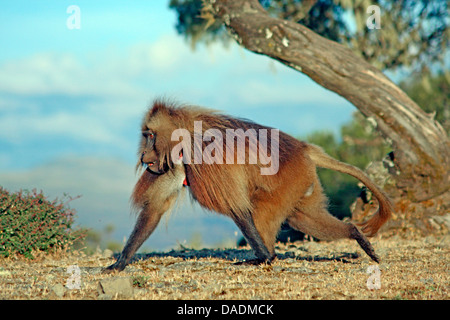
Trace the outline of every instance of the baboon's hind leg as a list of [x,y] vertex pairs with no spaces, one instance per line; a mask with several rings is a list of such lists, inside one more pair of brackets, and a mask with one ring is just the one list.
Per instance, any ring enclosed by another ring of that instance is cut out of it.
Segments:
[[274,255],[273,250],[269,250],[266,246],[262,238],[255,225],[252,217],[250,213],[238,216],[236,214],[232,217],[238,227],[239,227],[245,238],[252,248],[256,256],[256,259],[235,263],[238,265],[248,264],[249,265],[255,265],[263,263],[269,263],[274,259]]
[[290,226],[304,233],[322,240],[331,240],[345,238],[355,239],[364,251],[368,254],[370,258],[376,262],[379,262],[379,259],[370,243],[364,235],[358,230],[356,226],[351,223],[346,223],[331,215],[326,208],[326,199],[322,192],[320,185],[315,185],[317,186],[312,195],[303,199],[299,205],[299,208],[287,219]]
[[364,235],[364,234],[359,231],[357,227],[350,223],[351,227],[352,225],[350,237],[351,239],[355,239],[361,247],[372,260],[378,263],[380,263],[380,259],[379,258],[376,254],[371,244],[368,240]]

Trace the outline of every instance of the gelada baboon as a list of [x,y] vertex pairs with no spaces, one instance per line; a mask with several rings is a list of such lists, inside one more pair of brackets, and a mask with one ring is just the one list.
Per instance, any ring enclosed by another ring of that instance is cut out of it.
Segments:
[[[171,207],[183,185],[188,185],[192,198],[208,209],[229,216],[237,225],[254,251],[256,259],[242,262],[252,264],[269,263],[275,258],[274,243],[278,232],[283,222],[287,221],[291,227],[319,239],[328,240],[343,238],[355,239],[372,260],[380,262],[366,236],[374,235],[391,214],[392,207],[388,198],[360,169],[331,158],[318,147],[298,140],[280,131],[245,120],[235,118],[202,108],[189,106],[180,106],[157,99],[146,114],[142,123],[142,136],[138,154],[139,159],[137,167],[146,166],[145,170],[136,185],[132,197],[132,203],[141,210],[135,227],[118,261],[106,270],[123,270],[136,251],[154,230],[163,214]],[[328,168],[354,176],[366,185],[378,200],[379,210],[361,227],[362,233],[353,223],[344,223],[327,212],[327,202],[316,172],[316,167]]]

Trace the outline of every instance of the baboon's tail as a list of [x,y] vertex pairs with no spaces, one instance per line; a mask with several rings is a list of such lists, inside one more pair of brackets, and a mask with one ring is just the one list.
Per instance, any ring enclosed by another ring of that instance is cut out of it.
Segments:
[[320,147],[309,144],[307,146],[307,153],[315,164],[319,167],[327,168],[351,175],[361,181],[373,194],[377,198],[379,206],[378,211],[367,221],[361,225],[362,231],[368,236],[374,236],[379,229],[389,218],[393,210],[392,203],[386,194],[374,183],[370,179],[362,170],[351,165],[339,161],[326,154]]

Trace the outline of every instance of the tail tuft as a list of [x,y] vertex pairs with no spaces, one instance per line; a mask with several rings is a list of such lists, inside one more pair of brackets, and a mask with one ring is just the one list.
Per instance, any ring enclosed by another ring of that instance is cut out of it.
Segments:
[[361,229],[363,233],[367,236],[371,237],[375,235],[381,227],[390,217],[393,211],[393,207],[390,201],[384,194],[382,198],[378,198],[379,208],[378,210],[369,220],[358,225]]

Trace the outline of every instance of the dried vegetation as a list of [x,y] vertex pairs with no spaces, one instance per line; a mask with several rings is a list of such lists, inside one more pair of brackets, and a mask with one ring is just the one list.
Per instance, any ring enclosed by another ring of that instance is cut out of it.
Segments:
[[[372,274],[367,274],[367,268],[374,263],[360,249],[354,241],[346,240],[327,242],[316,242],[308,241],[277,245],[278,259],[270,266],[237,266],[232,263],[237,259],[250,258],[252,254],[249,248],[211,250],[197,250],[183,249],[162,253],[152,253],[143,255],[119,274],[105,275],[100,272],[102,268],[112,263],[114,259],[100,252],[93,255],[87,255],[80,251],[38,255],[35,260],[13,257],[0,259],[0,299],[198,299],[202,300],[215,299],[428,299],[450,299],[450,237],[446,235],[412,239],[404,239],[395,236],[385,239],[379,236],[371,241],[382,259],[380,266],[380,289],[369,289]],[[131,295],[129,289],[106,294],[99,289],[100,281],[127,276],[132,284]],[[81,289],[68,289],[65,284],[72,275],[66,272],[71,264],[80,267]]]

